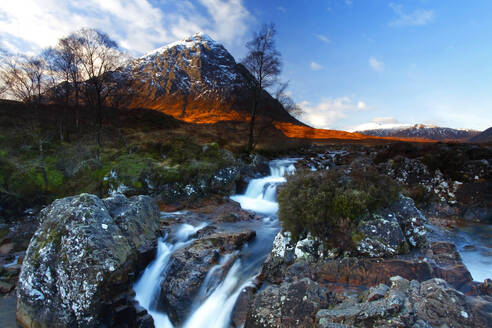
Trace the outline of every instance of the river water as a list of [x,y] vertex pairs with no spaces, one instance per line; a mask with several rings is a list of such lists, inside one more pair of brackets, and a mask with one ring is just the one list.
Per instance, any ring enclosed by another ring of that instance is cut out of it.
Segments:
[[452,232],[452,241],[455,243],[464,263],[472,275],[473,280],[482,282],[486,279],[492,279],[492,225],[480,224],[470,224],[464,226],[456,227]]
[[[232,195],[231,199],[240,203],[242,208],[262,214],[264,218],[260,221],[244,222],[225,224],[225,228],[251,229],[256,231],[256,239],[241,249],[240,253],[227,255],[208,273],[194,302],[193,310],[181,327],[186,328],[206,327],[213,328],[224,328],[229,327],[233,308],[239,295],[244,288],[252,284],[253,280],[259,272],[264,261],[271,250],[274,238],[280,229],[277,217],[278,205],[276,201],[276,193],[278,185],[285,182],[285,175],[294,172],[296,158],[270,161],[270,176],[251,180],[244,195]],[[137,301],[145,308],[153,318],[156,328],[174,328],[166,313],[158,311],[157,299],[160,292],[160,286],[167,273],[167,268],[173,252],[192,243],[192,236],[199,230],[206,226],[207,221],[195,226],[183,223],[174,233],[159,240],[156,258],[146,269],[134,286]],[[220,283],[212,283],[213,272],[222,269],[227,265],[229,259],[238,254],[237,258]]]

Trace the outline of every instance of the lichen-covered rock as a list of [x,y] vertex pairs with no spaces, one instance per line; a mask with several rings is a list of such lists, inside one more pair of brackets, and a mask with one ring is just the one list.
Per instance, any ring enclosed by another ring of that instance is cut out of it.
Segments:
[[287,265],[291,264],[295,259],[295,254],[294,252],[296,244],[290,237],[290,233],[280,231],[275,237],[272,250],[265,261],[262,268],[261,278],[272,283],[280,283],[283,279]]
[[410,298],[417,316],[433,326],[441,327],[445,324],[451,327],[489,327],[492,320],[492,302],[479,297],[469,297],[454,289],[449,287],[447,283],[441,279],[435,278],[420,284],[419,288],[412,289],[410,292]]
[[400,195],[399,199],[391,206],[390,210],[395,214],[397,219],[408,242],[411,247],[421,247],[425,246],[427,242],[425,225],[427,220],[420,210],[416,207],[414,202],[411,198]]
[[407,253],[410,247],[420,248],[426,245],[426,230],[425,225],[427,221],[425,217],[415,205],[411,198],[400,195],[399,199],[389,208],[382,209],[370,215],[368,219],[363,220],[359,225],[359,233],[364,237],[357,243],[357,250],[362,255],[372,257],[387,257]]
[[149,196],[136,196],[128,199],[123,194],[101,200],[96,195],[82,194],[77,196],[58,199],[40,213],[40,224],[31,241],[24,260],[19,280],[18,293],[17,318],[24,327],[99,327],[111,311],[112,298],[123,292],[121,288],[138,266],[139,255],[154,249],[158,227],[159,209]]
[[359,231],[364,235],[364,239],[359,242],[357,249],[360,254],[371,257],[388,257],[407,252],[408,250],[408,245],[399,223],[394,214],[389,213],[385,217],[377,216],[372,220],[362,222],[359,226]]
[[285,282],[280,285],[271,285],[256,294],[250,305],[245,325],[245,328],[266,328],[283,327],[287,328],[302,327],[313,327],[315,320],[315,316],[318,310],[329,305],[330,301],[329,292],[310,279],[305,278],[300,280],[292,282]]
[[332,324],[347,324],[354,327],[408,327],[419,328],[442,327],[478,327],[483,328],[488,327],[492,319],[492,302],[488,299],[480,297],[469,297],[454,289],[449,287],[444,280],[435,278],[420,283],[416,280],[410,281],[400,277],[391,277],[391,287],[381,285],[371,291],[370,295],[377,289],[378,298],[363,298],[361,303],[348,300],[329,309],[323,309],[317,312],[317,327],[337,327]]

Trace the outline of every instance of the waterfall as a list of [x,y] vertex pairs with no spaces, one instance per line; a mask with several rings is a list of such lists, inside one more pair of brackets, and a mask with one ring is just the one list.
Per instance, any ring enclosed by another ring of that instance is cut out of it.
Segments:
[[176,233],[176,243],[170,243],[166,242],[166,237],[158,239],[158,243],[156,259],[147,267],[141,277],[134,286],[135,298],[141,306],[145,308],[154,319],[154,324],[156,328],[171,328],[173,327],[167,315],[156,311],[156,298],[159,294],[161,284],[166,275],[169,260],[173,252],[193,242],[188,238],[207,225],[203,224],[196,227],[188,224],[183,224],[178,229]]
[[[251,228],[256,229],[256,237],[254,241],[244,247],[239,254],[230,254],[223,256],[220,262],[211,269],[202,283],[200,290],[193,303],[191,314],[180,327],[187,328],[203,327],[212,328],[225,328],[229,327],[232,311],[239,295],[247,286],[252,286],[252,282],[259,272],[264,261],[271,249],[274,237],[279,230],[277,217],[278,205],[276,201],[276,194],[277,186],[286,181],[285,175],[293,173],[295,169],[294,164],[298,159],[286,159],[270,161],[270,176],[251,180],[244,195],[232,195],[231,199],[240,203],[241,207],[268,216],[261,222],[251,222]],[[156,328],[174,328],[167,315],[156,310],[161,283],[166,276],[169,260],[173,252],[194,242],[188,238],[206,225],[204,224],[195,227],[188,224],[182,224],[177,230],[172,237],[167,237],[159,240],[156,258],[146,269],[141,277],[134,286],[136,295],[135,299],[145,308],[153,318]],[[220,282],[220,277],[224,277]]]

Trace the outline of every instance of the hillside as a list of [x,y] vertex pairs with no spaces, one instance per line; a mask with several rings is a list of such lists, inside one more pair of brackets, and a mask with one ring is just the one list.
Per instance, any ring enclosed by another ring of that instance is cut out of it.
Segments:
[[492,142],[492,127],[490,127],[479,134],[473,137],[469,140],[470,142],[483,143],[487,143]]

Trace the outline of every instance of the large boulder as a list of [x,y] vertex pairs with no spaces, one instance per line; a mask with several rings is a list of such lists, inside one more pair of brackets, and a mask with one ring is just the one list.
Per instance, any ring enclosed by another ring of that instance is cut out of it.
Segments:
[[125,312],[126,325],[132,325],[132,312],[136,314],[122,298],[130,287],[136,273],[147,265],[153,256],[158,228],[159,210],[151,198],[146,196],[137,196],[130,198],[120,195],[100,200],[96,195],[82,194],[77,196],[58,199],[40,213],[39,219],[40,224],[30,243],[23,263],[18,286],[17,320],[23,327],[85,327],[118,326],[116,313]]

